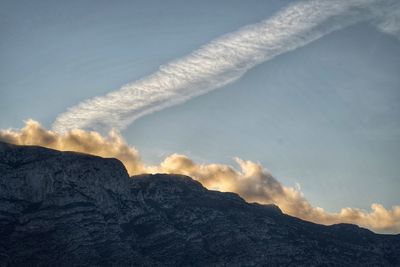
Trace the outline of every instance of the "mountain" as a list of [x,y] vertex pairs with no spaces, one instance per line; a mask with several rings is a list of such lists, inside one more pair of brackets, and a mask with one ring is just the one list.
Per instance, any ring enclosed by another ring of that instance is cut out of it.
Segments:
[[121,161],[72,152],[62,152],[35,146],[18,146],[0,142],[0,266],[400,266],[400,235],[380,235],[354,225],[343,224],[328,226],[311,223],[283,214],[277,206],[248,203],[234,193],[224,193],[205,189],[200,183],[182,175],[151,174],[129,177]]

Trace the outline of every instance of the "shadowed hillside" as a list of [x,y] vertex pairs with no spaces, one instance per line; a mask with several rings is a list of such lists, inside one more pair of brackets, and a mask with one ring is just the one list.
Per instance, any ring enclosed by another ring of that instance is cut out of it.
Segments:
[[379,235],[353,225],[342,224],[331,226],[324,226],[305,221],[283,214],[277,206],[248,203],[235,194],[207,190],[199,183],[186,176],[158,174],[129,177],[122,163],[115,159],[108,159],[70,152],[61,152],[40,147],[18,146],[0,142],[0,266],[75,266],[79,265],[100,266],[247,266],[400,266],[400,235]]

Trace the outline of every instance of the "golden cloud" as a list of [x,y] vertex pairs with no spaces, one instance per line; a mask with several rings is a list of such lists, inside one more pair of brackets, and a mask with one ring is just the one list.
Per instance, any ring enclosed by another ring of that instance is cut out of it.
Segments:
[[329,225],[339,223],[350,223],[359,225],[368,228],[377,232],[388,233],[396,233],[400,232],[400,206],[395,206],[388,210],[384,208],[381,204],[372,203],[370,212],[363,210],[349,207],[343,208],[337,213],[329,213],[318,207],[313,207],[300,191],[292,187],[287,187],[283,185],[258,163],[236,159],[241,170],[237,170],[230,166],[219,164],[197,164],[187,157],[182,155],[174,154],[165,159],[158,168],[160,172],[184,174],[190,176],[199,181],[207,188],[237,193],[249,202],[256,202],[266,204],[276,204],[286,213],[299,218],[317,223]]
[[102,137],[98,132],[80,130],[78,129],[72,130],[62,135],[52,131],[44,129],[39,123],[33,120],[29,120],[25,122],[25,127],[20,130],[0,130],[0,141],[4,141],[9,143],[21,145],[36,145],[63,151],[72,151],[90,154],[108,158],[117,158],[123,163],[131,175],[138,174],[145,172],[145,169],[140,159],[139,154],[135,148],[128,146],[120,134],[114,131],[110,132],[107,137]]
[[249,202],[256,202],[264,204],[276,204],[287,214],[320,224],[351,223],[382,233],[400,233],[400,206],[394,206],[388,210],[380,204],[375,203],[371,205],[371,212],[351,207],[342,208],[339,213],[329,213],[318,207],[313,207],[304,196],[301,191],[292,187],[287,187],[283,185],[258,163],[242,160],[238,158],[235,159],[240,169],[238,170],[231,166],[220,164],[198,164],[186,156],[177,154],[169,155],[158,166],[147,166],[141,161],[138,151],[126,143],[119,133],[111,131],[107,137],[102,137],[100,133],[80,130],[73,130],[63,134],[59,134],[45,129],[36,121],[28,120],[24,128],[17,130],[0,130],[0,140],[18,145],[37,145],[64,151],[74,151],[106,157],[118,158],[126,167],[130,175],[145,173],[154,173],[158,172],[182,174],[187,175],[201,182],[206,188],[220,191],[237,193]]

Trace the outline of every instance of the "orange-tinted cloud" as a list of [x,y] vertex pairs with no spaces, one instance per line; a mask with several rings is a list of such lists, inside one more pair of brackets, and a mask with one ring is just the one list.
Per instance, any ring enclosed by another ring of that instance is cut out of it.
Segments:
[[222,191],[236,192],[249,202],[257,202],[266,204],[273,203],[279,206],[285,213],[307,220],[323,224],[331,224],[343,222],[357,224],[377,232],[396,233],[400,232],[400,206],[395,206],[390,209],[386,209],[381,205],[375,203],[371,205],[371,211],[367,211],[350,207],[343,208],[337,213],[329,213],[318,207],[313,207],[300,191],[292,187],[287,187],[283,185],[258,163],[243,160],[236,158],[237,165],[241,168],[238,170],[229,165],[217,164],[198,164],[184,155],[174,154],[167,157],[157,166],[147,166],[142,162],[136,149],[128,145],[117,132],[111,132],[108,137],[104,137],[97,133],[80,130],[73,130],[61,135],[42,128],[38,122],[29,119],[21,130],[6,130],[0,131],[0,140],[21,145],[37,145],[60,150],[74,151],[92,154],[104,157],[114,157],[122,161],[131,175],[147,172],[153,173],[158,172],[184,174],[192,177],[200,182],[207,188]]
[[378,232],[396,233],[400,232],[400,206],[395,206],[388,210],[381,205],[375,203],[371,205],[371,212],[359,209],[346,207],[341,209],[339,213],[329,213],[318,207],[313,207],[300,191],[292,187],[287,187],[283,185],[258,163],[236,159],[241,170],[237,170],[230,166],[219,164],[197,164],[187,157],[182,155],[174,154],[165,159],[160,165],[158,171],[169,173],[178,173],[190,176],[201,182],[205,187],[222,191],[236,192],[245,199],[250,202],[257,202],[267,204],[273,203],[277,205],[286,213],[306,220],[328,225],[338,223],[350,223],[362,226]]
[[20,130],[0,130],[0,141],[3,141],[15,144],[24,145],[36,145],[63,151],[73,151],[96,155],[103,157],[109,157],[116,158],[123,162],[128,171],[131,175],[146,172],[140,159],[139,154],[135,148],[128,146],[122,137],[116,132],[110,132],[107,137],[103,137],[99,133],[91,131],[85,131],[77,129],[69,131],[64,134],[59,134],[49,130],[44,129],[39,123],[33,120],[27,120],[25,127]]

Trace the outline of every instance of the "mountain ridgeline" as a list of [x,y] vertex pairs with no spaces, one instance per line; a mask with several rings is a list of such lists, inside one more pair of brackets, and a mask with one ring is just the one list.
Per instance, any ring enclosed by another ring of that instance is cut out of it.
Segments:
[[236,194],[207,190],[200,183],[182,175],[148,174],[129,177],[121,161],[72,152],[62,152],[35,146],[18,146],[0,142],[0,266],[400,266],[400,235],[380,235],[354,225],[341,224],[330,226],[319,225],[283,214],[277,206],[247,203]]

